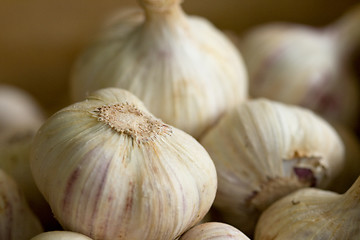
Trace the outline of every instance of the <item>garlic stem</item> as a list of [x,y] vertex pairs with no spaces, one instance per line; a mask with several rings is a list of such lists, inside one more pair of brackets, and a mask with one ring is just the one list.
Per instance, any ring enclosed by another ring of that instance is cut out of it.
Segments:
[[182,12],[181,9],[180,5],[182,1],[180,0],[139,0],[139,4],[142,6],[146,13],[147,18],[150,18],[154,16],[173,16],[177,15]]

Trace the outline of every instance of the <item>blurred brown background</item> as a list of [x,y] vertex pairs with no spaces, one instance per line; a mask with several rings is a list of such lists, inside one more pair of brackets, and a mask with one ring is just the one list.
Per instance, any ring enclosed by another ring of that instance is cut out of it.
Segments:
[[[101,1],[89,0],[0,0],[0,82],[14,84],[30,92],[46,108],[55,109],[63,106],[66,95],[70,68],[75,58],[91,37],[95,34],[103,20],[109,15],[124,7],[137,5],[136,0],[105,0]],[[183,6],[186,12],[193,15],[199,15],[209,19],[218,27],[222,29],[233,30],[239,34],[256,25],[273,21],[287,21],[319,26],[323,26],[330,23],[336,19],[348,9],[360,1],[356,0],[304,0],[300,1],[286,0],[220,0],[185,0]]]

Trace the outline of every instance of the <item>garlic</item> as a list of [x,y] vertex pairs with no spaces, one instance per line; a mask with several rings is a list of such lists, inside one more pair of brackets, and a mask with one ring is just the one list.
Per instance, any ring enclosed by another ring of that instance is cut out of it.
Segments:
[[7,240],[27,240],[43,231],[42,227],[38,219],[32,212],[28,206],[26,201],[16,183],[12,178],[1,169],[0,170],[0,239]]
[[186,15],[181,8],[179,0],[138,0],[144,11],[127,11],[118,16],[116,21],[106,25],[98,37],[84,52],[75,63],[71,76],[71,89],[73,100],[78,101],[84,99],[88,93],[100,88],[109,87],[119,87],[130,91],[142,100],[146,106],[155,116],[172,125],[183,130],[197,138],[208,128],[214,124],[223,113],[232,108],[247,98],[247,75],[243,61],[235,46],[228,40],[226,36],[205,19]]
[[335,23],[325,27],[319,28],[299,24],[278,22],[265,24],[250,30],[244,34],[240,44],[240,48],[249,74],[249,94],[255,98],[262,97],[286,103],[299,105],[315,111],[328,119],[339,121],[353,127],[358,122],[360,111],[360,88],[354,73],[345,63],[349,57],[341,47],[340,27],[336,27]]
[[82,234],[68,231],[51,231],[49,232],[45,232],[38,235],[30,239],[31,240],[90,240],[92,239]]
[[64,229],[84,234],[96,240],[137,239],[174,239],[203,218],[213,203],[217,186],[216,170],[210,157],[203,147],[190,135],[157,119],[148,111],[140,100],[128,91],[114,88],[97,90],[85,100],[62,109],[49,118],[41,127],[34,139],[30,164],[37,185],[49,203],[56,217]]
[[235,226],[251,238],[255,224],[261,212],[277,199],[297,189],[310,186],[324,188],[341,170],[343,163],[344,149],[342,141],[334,129],[325,121],[309,110],[264,99],[255,99],[240,105],[237,110],[224,116],[216,126],[207,132],[200,142],[208,152],[215,164],[218,177],[218,190],[213,206],[219,211],[221,221]]
[[219,222],[207,222],[209,223],[204,223],[196,226],[187,231],[184,235],[179,238],[179,240],[227,240],[225,239],[234,240],[250,240],[248,237],[239,230],[232,226],[231,225]]
[[286,240],[290,239],[294,240],[313,239],[311,240],[331,239],[335,240],[339,239],[354,240],[360,239],[360,176],[347,192],[343,194],[312,188],[301,189],[277,201],[264,211],[260,218],[256,227],[255,236],[254,240],[265,240],[269,239],[276,240]]

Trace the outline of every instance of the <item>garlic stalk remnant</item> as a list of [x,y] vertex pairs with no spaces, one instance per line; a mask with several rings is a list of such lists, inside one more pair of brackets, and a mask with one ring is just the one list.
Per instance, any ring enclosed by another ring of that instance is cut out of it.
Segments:
[[190,135],[157,119],[148,111],[140,100],[128,91],[114,88],[107,88],[96,91],[85,100],[62,109],[49,118],[38,132],[33,143],[31,162],[31,168],[37,185],[49,203],[55,215],[65,230],[75,231],[87,235],[95,240],[140,239],[174,239],[201,220],[208,211],[214,200],[217,186],[216,170],[210,157],[203,147]]
[[204,223],[196,226],[187,231],[184,235],[179,238],[179,240],[250,240],[248,237],[239,230],[232,226],[231,225],[219,222],[207,222],[209,223]]
[[49,232],[45,232],[38,235],[30,239],[31,240],[92,240],[92,239],[82,234],[68,231],[51,231]]
[[37,217],[33,213],[28,206],[26,201],[22,193],[21,189],[18,188],[17,184],[12,177],[7,174],[0,168],[0,239],[9,240],[27,240],[32,237],[44,231]]
[[310,186],[325,188],[331,180],[339,173],[343,165],[344,148],[341,139],[333,128],[325,121],[309,110],[264,99],[255,99],[238,106],[237,110],[224,116],[216,126],[207,132],[201,142],[215,163],[218,177],[218,189],[214,205],[221,215],[221,221],[228,223],[238,228],[250,237],[253,232],[255,224],[261,212],[277,199],[297,189]]
[[299,105],[315,111],[328,119],[340,121],[353,127],[357,123],[360,112],[360,89],[357,79],[353,76],[354,72],[346,65],[348,54],[343,53],[349,49],[341,51],[340,43],[342,35],[338,34],[343,31],[333,23],[325,28],[319,28],[298,24],[277,22],[259,26],[244,34],[240,44],[240,49],[243,55],[249,75],[249,92],[252,97],[257,98],[262,97],[286,103]]
[[242,58],[234,45],[228,40],[226,36],[205,19],[200,17],[188,16],[181,10],[180,0],[161,1],[155,0],[138,0],[144,11],[128,11],[124,13],[102,31],[97,39],[87,48],[74,65],[71,78],[71,89],[73,99],[77,101],[85,98],[86,94],[100,88],[109,87],[119,87],[130,91],[142,100],[146,106],[155,116],[172,125],[183,130],[197,138],[208,128],[214,124],[224,112],[232,108],[247,98],[247,75]]
[[301,189],[273,203],[261,216],[256,227],[255,236],[254,240],[301,240],[305,239],[320,240],[324,239],[331,240],[345,239],[348,240],[356,240],[360,239],[360,176],[347,192],[343,194],[312,188]]

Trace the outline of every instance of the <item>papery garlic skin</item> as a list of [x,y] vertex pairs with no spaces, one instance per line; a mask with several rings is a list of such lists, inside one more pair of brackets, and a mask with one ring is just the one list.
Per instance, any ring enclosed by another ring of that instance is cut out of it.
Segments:
[[132,12],[122,13],[117,22],[108,25],[94,42],[87,48],[74,65],[71,78],[71,90],[73,99],[77,101],[85,98],[88,93],[103,87],[118,87],[128,90],[141,99],[152,113],[166,122],[189,133],[197,138],[208,128],[215,123],[224,112],[232,108],[247,98],[247,74],[242,58],[233,44],[228,40],[226,36],[205,19],[198,17],[188,16],[182,11],[179,1],[170,1],[164,2],[139,0],[145,12]]
[[23,195],[22,191],[18,188],[17,184],[10,175],[6,174],[1,168],[0,170],[0,239],[9,240],[27,240],[32,237],[42,232],[43,229],[40,222],[30,209]]
[[250,240],[248,237],[239,230],[232,226],[231,225],[219,222],[207,222],[209,223],[204,223],[196,226],[187,231],[184,235],[179,238],[179,240],[235,240]]
[[31,162],[31,168],[38,187],[48,201],[56,217],[65,229],[85,234],[95,240],[138,239],[174,239],[201,220],[208,211],[214,200],[217,186],[216,170],[210,157],[203,147],[191,136],[180,130],[164,123],[148,112],[140,100],[129,92],[121,89],[109,88],[96,91],[84,101],[76,103],[61,110],[48,119],[40,129],[34,140]]
[[344,64],[344,58],[338,49],[337,30],[330,27],[321,29],[299,24],[287,23],[270,23],[252,29],[242,36],[240,47],[249,75],[249,94],[254,98],[262,97],[290,104],[299,105],[310,109],[329,119],[339,121],[352,126],[357,122],[359,115],[360,98],[359,94],[360,88],[357,82]]
[[45,232],[38,235],[30,239],[31,240],[92,240],[92,239],[82,234],[68,231],[51,231],[49,232]]
[[297,240],[309,239],[316,240],[323,240],[321,239],[334,240],[342,239],[351,240],[356,240],[360,238],[360,179],[359,177],[349,190],[343,194],[312,188],[301,189],[277,201],[264,211],[260,218],[256,227],[255,236],[254,240],[286,240],[290,239]]
[[221,215],[221,221],[228,223],[236,227],[249,236],[251,236],[260,213],[276,200],[285,195],[300,188],[311,186],[326,187],[342,168],[344,159],[344,149],[342,141],[334,129],[325,121],[309,110],[264,99],[254,99],[241,105],[234,111],[224,116],[216,126],[207,132],[200,142],[209,153],[215,164],[218,177],[218,189],[214,205]]

